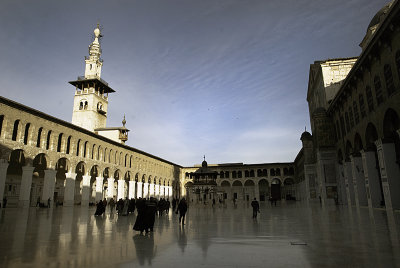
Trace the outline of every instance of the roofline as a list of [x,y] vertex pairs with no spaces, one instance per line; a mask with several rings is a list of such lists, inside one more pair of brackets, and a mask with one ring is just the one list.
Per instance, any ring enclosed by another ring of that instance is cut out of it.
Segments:
[[[294,165],[294,162],[276,162],[272,163],[266,163],[248,164],[244,164],[238,165],[240,164],[226,165],[220,166],[217,164],[208,164],[208,167],[211,168],[211,167],[215,168],[236,167],[249,167],[256,166],[273,165]],[[199,166],[191,166],[189,167],[182,167],[185,168],[199,168]]]
[[327,110],[328,115],[329,114],[338,100],[340,95],[341,95],[349,83],[350,79],[356,72],[367,56],[370,52],[377,39],[381,37],[382,33],[382,29],[386,28],[387,26],[389,17],[391,17],[398,5],[398,0],[395,0],[392,6],[384,19],[377,28],[372,38],[367,45],[368,46],[364,49],[363,49],[358,59],[355,63],[346,77],[343,81],[343,83],[339,90],[335,96],[332,100]]
[[58,124],[72,129],[83,133],[90,136],[104,141],[116,146],[138,153],[142,154],[149,157],[159,160],[165,163],[170,164],[182,168],[182,166],[166,160],[146,152],[140,150],[133,147],[128,146],[112,140],[100,135],[94,133],[90,131],[65,121],[49,115],[45,113],[11,100],[4,97],[0,95],[0,102],[12,107],[20,110],[24,110],[29,113],[43,118],[50,121],[54,122]]

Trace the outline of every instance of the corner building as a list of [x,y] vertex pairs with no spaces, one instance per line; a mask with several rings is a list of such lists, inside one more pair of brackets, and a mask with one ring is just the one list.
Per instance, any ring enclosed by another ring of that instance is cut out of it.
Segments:
[[307,98],[309,109],[312,133],[304,132],[301,137],[303,147],[295,161],[300,181],[298,187],[308,201],[321,199],[322,203],[336,203],[359,207],[363,206],[371,208],[384,207],[389,210],[400,209],[400,103],[400,9],[399,1],[392,1],[383,7],[373,18],[367,28],[367,32],[360,45],[362,49],[360,56],[355,58],[333,59],[314,62],[310,67]]

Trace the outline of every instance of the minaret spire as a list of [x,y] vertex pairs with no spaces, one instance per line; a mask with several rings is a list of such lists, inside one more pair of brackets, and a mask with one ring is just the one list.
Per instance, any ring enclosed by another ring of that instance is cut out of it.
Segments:
[[94,38],[93,42],[89,45],[89,57],[85,57],[85,61],[86,65],[85,70],[85,78],[87,79],[96,78],[100,78],[101,76],[101,69],[103,62],[104,61],[100,58],[101,56],[101,47],[98,39],[102,37],[101,32],[99,26],[99,22],[94,30]]

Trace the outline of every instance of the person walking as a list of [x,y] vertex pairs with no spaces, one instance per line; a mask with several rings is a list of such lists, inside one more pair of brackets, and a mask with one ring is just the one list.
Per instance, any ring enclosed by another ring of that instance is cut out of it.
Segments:
[[257,217],[257,213],[261,212],[259,210],[259,203],[256,199],[255,197],[254,199],[251,203],[251,205],[253,209],[253,219],[256,219]]
[[48,197],[47,203],[47,207],[50,208],[51,203],[51,199],[49,198]]
[[185,219],[185,215],[187,211],[188,206],[187,205],[185,198],[182,198],[178,205],[177,211],[178,209],[179,213],[179,223],[183,223],[181,224],[184,225]]

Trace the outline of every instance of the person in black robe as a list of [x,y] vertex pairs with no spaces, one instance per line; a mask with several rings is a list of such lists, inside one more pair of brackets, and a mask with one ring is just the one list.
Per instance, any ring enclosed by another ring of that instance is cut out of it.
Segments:
[[253,209],[253,219],[256,219],[257,217],[257,213],[261,212],[259,210],[259,203],[256,199],[255,197],[254,199],[251,203],[251,205]]
[[151,196],[150,200],[146,200],[145,205],[146,203],[145,214],[145,229],[146,233],[151,232],[153,232],[153,229],[155,220],[155,216],[157,212],[157,209],[155,199],[152,197]]
[[103,202],[100,200],[97,204],[96,210],[94,215],[97,216],[99,216],[103,214],[104,212]]
[[136,205],[138,213],[134,226],[133,225],[133,230],[140,231],[140,234],[144,234],[143,233],[146,227],[145,224],[145,217],[146,207],[145,200],[140,198],[136,201]]
[[179,223],[183,223],[181,224],[184,225],[185,217],[185,215],[187,211],[188,206],[187,205],[185,198],[182,198],[178,205],[177,211],[178,209],[179,213]]

